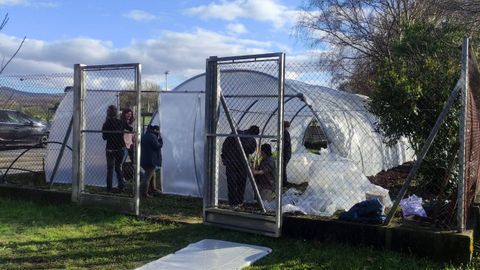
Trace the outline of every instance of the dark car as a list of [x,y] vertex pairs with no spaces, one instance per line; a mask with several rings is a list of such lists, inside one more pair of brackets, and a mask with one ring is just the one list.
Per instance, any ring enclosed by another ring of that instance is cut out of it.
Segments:
[[38,145],[44,147],[48,139],[50,127],[50,125],[39,119],[27,115],[21,112],[12,110],[0,110],[0,147],[13,146],[19,146]]

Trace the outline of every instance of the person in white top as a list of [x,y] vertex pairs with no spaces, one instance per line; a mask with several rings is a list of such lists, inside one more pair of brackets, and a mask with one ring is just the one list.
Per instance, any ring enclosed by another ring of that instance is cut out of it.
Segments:
[[[124,137],[125,145],[126,149],[124,159],[124,163],[126,160],[128,156],[133,164],[134,161],[134,149],[135,137],[134,133],[124,133]],[[129,126],[133,131],[133,124],[135,120],[132,110],[127,108],[123,110],[121,115],[121,119],[124,123],[125,126]],[[124,130],[127,131],[129,130]]]

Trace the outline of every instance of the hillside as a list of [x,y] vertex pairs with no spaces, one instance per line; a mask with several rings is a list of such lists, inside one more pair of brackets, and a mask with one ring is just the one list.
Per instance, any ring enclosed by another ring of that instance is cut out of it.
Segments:
[[59,102],[60,102],[64,95],[63,93],[59,94],[37,93],[33,93],[29,92],[21,91],[8,87],[2,86],[0,89],[0,108],[9,108],[14,109],[20,107],[26,108],[27,107],[41,107],[45,109],[51,108],[55,106]]

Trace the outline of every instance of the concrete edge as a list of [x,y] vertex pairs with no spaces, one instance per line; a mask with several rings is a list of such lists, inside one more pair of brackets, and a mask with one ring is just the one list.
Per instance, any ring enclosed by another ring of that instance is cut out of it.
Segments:
[[412,254],[422,257],[426,257],[434,261],[458,264],[462,263],[467,264],[471,262],[473,254],[473,230],[469,230],[463,233],[450,232],[435,232],[423,229],[415,228],[407,228],[400,225],[383,226],[366,224],[352,223],[335,220],[315,220],[307,218],[295,216],[295,217],[286,216],[283,220],[283,234],[286,235],[329,242],[336,242],[347,243],[355,245],[370,246],[378,248]]

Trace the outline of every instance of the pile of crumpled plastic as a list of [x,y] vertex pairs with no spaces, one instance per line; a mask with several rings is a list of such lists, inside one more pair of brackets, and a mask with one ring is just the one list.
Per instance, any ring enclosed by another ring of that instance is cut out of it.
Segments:
[[[388,190],[376,185],[372,184],[357,166],[351,161],[333,154],[316,155],[309,153],[294,154],[288,166],[288,176],[289,182],[297,184],[308,182],[308,187],[302,192],[293,188],[284,192],[282,200],[282,212],[300,212],[304,214],[323,216],[331,216],[338,210],[346,211],[359,202],[366,200],[366,194],[376,194],[382,198],[382,202],[385,207],[391,207],[392,203],[388,194]],[[267,210],[271,210],[276,209],[276,201],[265,201],[264,203]]]

